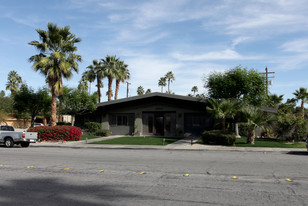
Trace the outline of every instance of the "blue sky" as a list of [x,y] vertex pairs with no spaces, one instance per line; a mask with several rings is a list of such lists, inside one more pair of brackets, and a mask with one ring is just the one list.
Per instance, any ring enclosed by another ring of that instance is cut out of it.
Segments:
[[[31,0],[0,0],[0,90],[4,90],[9,71],[16,70],[26,83],[35,89],[42,87],[45,83],[45,78],[33,70],[28,60],[30,56],[39,53],[28,42],[39,39],[35,28],[46,30],[48,22],[55,23],[59,26],[71,25],[71,32],[81,38],[82,42],[77,44],[78,52],[83,58],[83,62],[79,64],[79,73],[74,75],[70,80],[63,83],[70,87],[77,87],[82,74],[93,59],[100,59],[108,55],[116,55],[127,64],[131,74],[130,96],[136,95],[136,88],[141,85],[146,89],[150,88],[152,92],[161,90],[157,84],[160,77],[164,76],[169,71],[173,71],[176,79],[170,87],[175,94],[187,95],[193,86],[198,86],[200,94],[207,91],[203,88],[203,77],[214,71],[224,71],[239,65],[249,68],[253,68],[260,72],[264,72],[266,65],[270,71],[275,72],[273,82],[269,89],[272,94],[282,94],[287,98],[293,98],[292,93],[300,87],[308,87],[308,0],[289,1],[285,0],[266,1],[262,0],[190,0],[157,0],[153,1],[129,0],[51,0],[47,1]],[[126,86],[122,83],[119,98],[126,97]],[[104,79],[105,87],[102,92],[106,93],[107,83]],[[106,96],[101,100],[106,101]]]

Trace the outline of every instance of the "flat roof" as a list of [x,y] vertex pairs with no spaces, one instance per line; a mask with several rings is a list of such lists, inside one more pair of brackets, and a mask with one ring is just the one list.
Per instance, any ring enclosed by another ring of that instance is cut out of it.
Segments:
[[180,95],[170,94],[166,93],[154,92],[153,93],[145,94],[142,95],[125,98],[114,100],[104,102],[100,103],[97,104],[97,107],[101,107],[118,104],[120,103],[124,103],[143,99],[155,97],[160,97],[174,99],[189,101],[194,102],[200,102],[205,103],[206,101],[205,99],[193,97]]

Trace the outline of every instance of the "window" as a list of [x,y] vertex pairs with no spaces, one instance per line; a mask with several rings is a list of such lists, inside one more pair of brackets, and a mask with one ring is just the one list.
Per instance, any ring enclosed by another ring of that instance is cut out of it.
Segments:
[[127,126],[128,124],[128,115],[125,115],[115,114],[111,116],[111,126]]

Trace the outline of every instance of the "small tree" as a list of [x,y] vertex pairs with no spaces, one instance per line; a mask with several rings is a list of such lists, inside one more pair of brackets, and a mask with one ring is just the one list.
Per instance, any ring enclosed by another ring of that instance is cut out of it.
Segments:
[[12,95],[13,95],[18,91],[20,86],[22,83],[22,79],[17,73],[15,70],[13,70],[9,72],[8,76],[8,80],[6,86],[6,90],[10,90],[11,94]]
[[174,73],[173,75],[172,71],[171,71],[167,72],[167,74],[165,76],[166,81],[167,79],[168,85],[168,93],[170,94],[171,93],[170,88],[170,83],[171,83],[175,80]]
[[161,92],[163,92],[163,88],[167,85],[166,82],[166,78],[165,77],[161,77],[158,82],[158,86],[161,86]]
[[72,116],[72,126],[74,126],[75,118],[76,115],[80,115],[92,112],[96,109],[97,99],[97,95],[95,92],[93,95],[89,95],[86,91],[76,89],[72,89],[67,93],[63,93],[63,113],[68,114]]
[[248,105],[249,106],[244,107],[242,111],[247,121],[246,124],[251,128],[250,131],[249,136],[247,139],[247,143],[250,144],[254,144],[255,140],[255,129],[258,128],[263,129],[268,125],[274,120],[274,116],[270,115],[264,116],[263,112],[260,109],[260,108],[254,106]]
[[235,100],[225,99],[224,99],[220,101],[213,99],[211,99],[209,100],[210,106],[207,107],[207,109],[214,117],[218,119],[222,119],[222,133],[225,134],[226,132],[226,120],[227,118],[231,118],[233,119],[236,115],[238,111],[238,105],[236,101]]
[[140,85],[137,89],[137,93],[139,96],[144,94],[144,88],[141,86]]
[[148,94],[152,92],[151,89],[147,89],[145,93],[146,94]]
[[198,87],[197,86],[193,86],[191,90],[192,93],[193,91],[193,96],[195,96],[195,93],[198,92]]

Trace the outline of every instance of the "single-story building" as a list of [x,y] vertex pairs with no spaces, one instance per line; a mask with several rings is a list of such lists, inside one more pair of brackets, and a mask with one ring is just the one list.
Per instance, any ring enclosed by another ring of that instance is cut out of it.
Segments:
[[86,122],[101,122],[102,128],[110,130],[112,135],[147,135],[182,136],[186,133],[197,135],[200,135],[205,130],[213,129],[213,119],[210,114],[206,112],[206,100],[198,98],[164,93],[158,93],[156,92],[142,95],[99,103],[96,110],[91,115],[76,116],[75,126],[81,126]]

